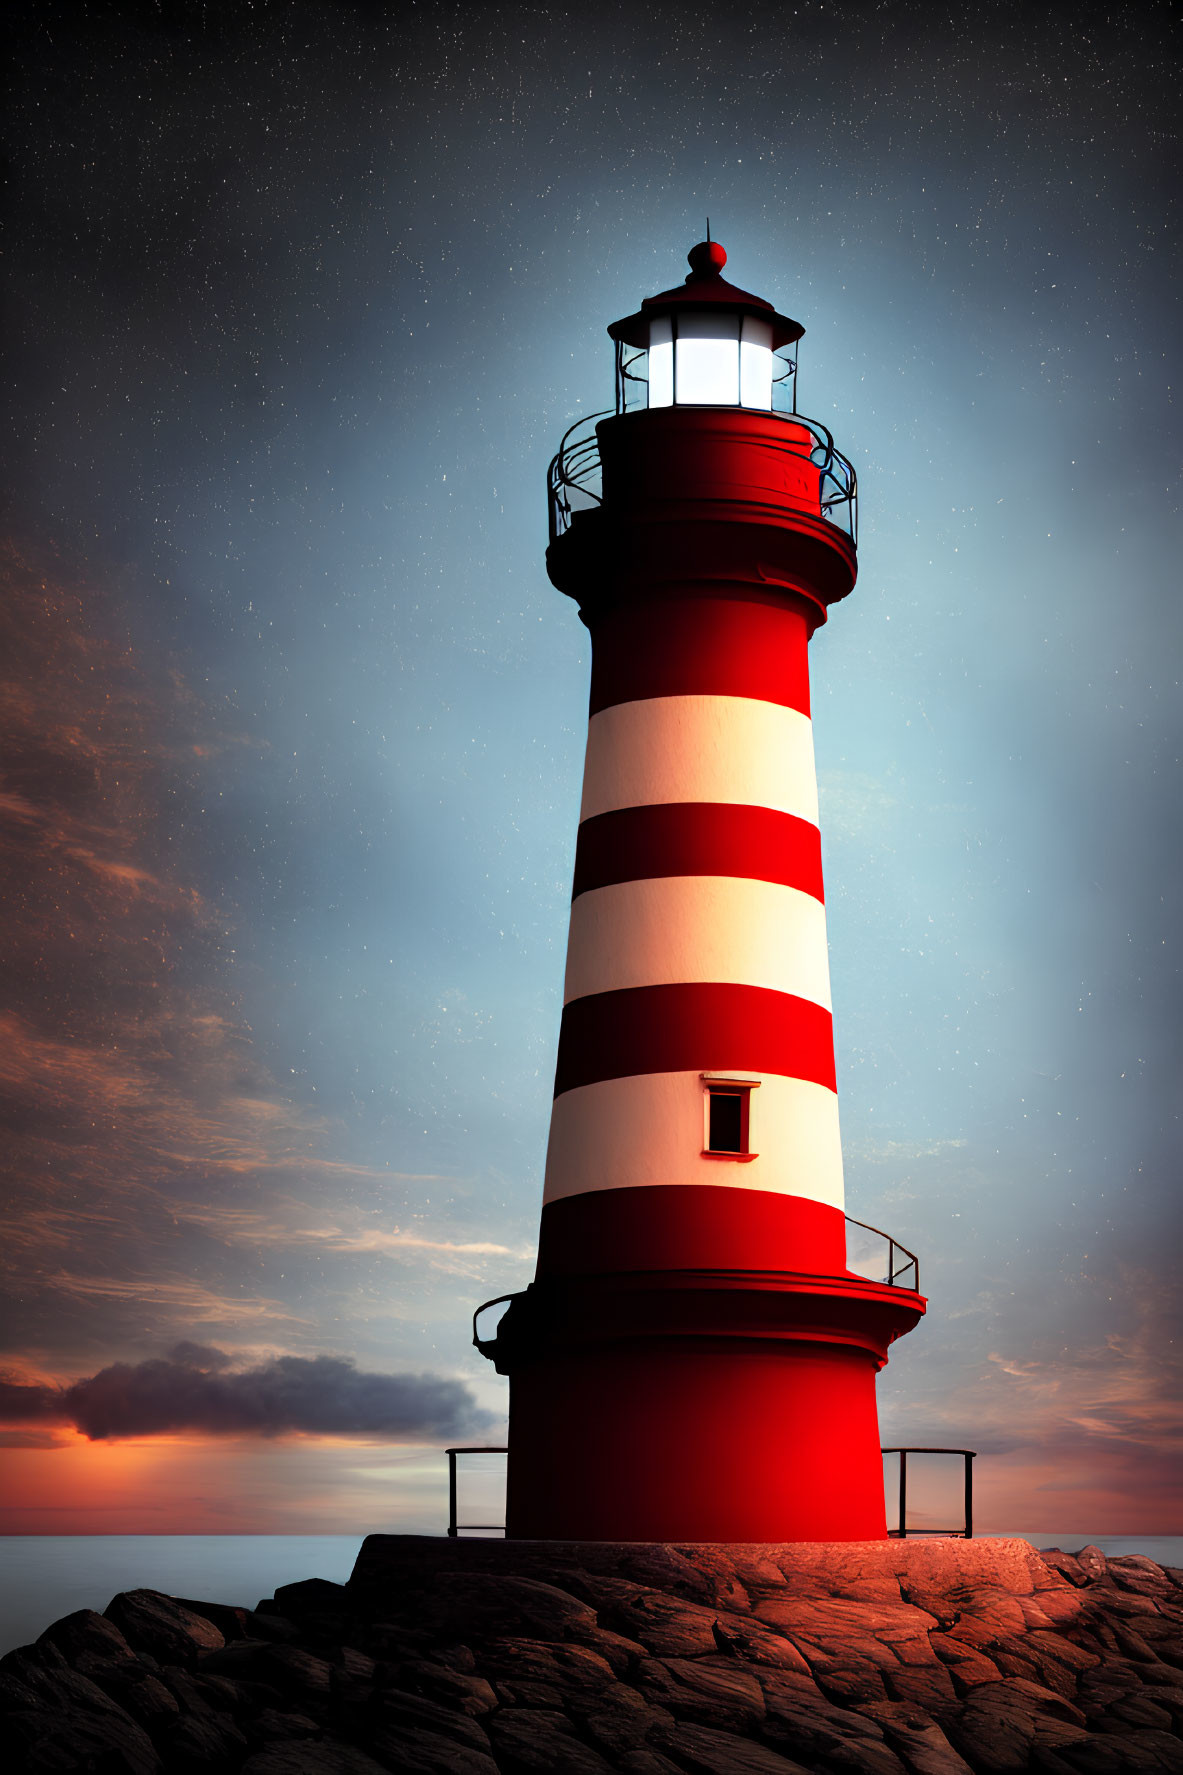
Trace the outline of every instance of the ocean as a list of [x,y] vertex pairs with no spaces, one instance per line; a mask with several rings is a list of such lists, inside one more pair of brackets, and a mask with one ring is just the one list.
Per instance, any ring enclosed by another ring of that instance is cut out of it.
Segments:
[[[40,1536],[0,1537],[0,1654],[34,1640],[50,1623],[82,1607],[102,1612],[116,1592],[133,1588],[151,1588],[175,1595],[252,1607],[283,1584],[314,1576],[342,1583],[350,1576],[362,1536],[202,1536]],[[1108,1554],[1142,1554],[1162,1564],[1183,1567],[1183,1536],[1115,1536],[1077,1532],[1014,1533],[1037,1547],[1057,1546],[1070,1552],[1092,1543]]]

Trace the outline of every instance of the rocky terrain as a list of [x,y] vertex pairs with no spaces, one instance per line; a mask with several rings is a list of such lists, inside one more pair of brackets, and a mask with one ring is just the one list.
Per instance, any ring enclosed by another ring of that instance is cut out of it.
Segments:
[[1141,1558],[1106,1559],[1097,1549],[1036,1555],[1022,1542],[897,1542],[802,1546],[517,1543],[370,1536],[347,1587],[314,1579],[285,1586],[253,1610],[132,1590],[116,1597],[103,1615],[80,1610],[0,1662],[0,1738],[6,1771],[90,1770],[109,1775],[222,1770],[247,1775],[516,1775],[537,1770],[550,1775],[794,1775],[958,1775],[1033,1770],[1083,1775],[1183,1769],[1183,1575]]

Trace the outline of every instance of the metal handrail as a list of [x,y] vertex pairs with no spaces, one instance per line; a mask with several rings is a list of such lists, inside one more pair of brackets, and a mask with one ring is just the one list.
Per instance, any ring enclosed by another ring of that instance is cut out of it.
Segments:
[[909,1533],[907,1525],[907,1457],[911,1454],[957,1455],[964,1458],[964,1525],[959,1528],[920,1529],[911,1531],[913,1535],[922,1534],[973,1539],[972,1463],[978,1452],[966,1449],[937,1447],[882,1447],[881,1454],[898,1454],[900,1463],[898,1493],[898,1523],[896,1528],[888,1530],[889,1538],[907,1538]]
[[508,1454],[508,1449],[505,1445],[489,1446],[451,1447],[446,1449],[449,1465],[449,1521],[447,1532],[448,1538],[457,1538],[461,1531],[505,1531],[505,1524],[459,1524],[457,1520],[457,1456],[489,1453],[498,1454]]
[[[961,1528],[913,1530],[911,1534],[926,1534],[969,1539],[973,1539],[972,1462],[977,1452],[964,1449],[925,1447],[893,1447],[881,1447],[881,1455],[898,1454],[900,1458],[900,1473],[898,1495],[899,1518],[897,1528],[888,1530],[888,1538],[907,1538],[907,1458],[909,1454],[953,1454],[965,1457],[964,1497],[964,1524]],[[505,1445],[489,1445],[480,1447],[459,1447],[446,1449],[449,1463],[449,1519],[447,1534],[449,1538],[458,1538],[461,1532],[505,1532],[505,1524],[460,1524],[457,1519],[458,1509],[457,1486],[457,1457],[476,1454],[509,1454]]]
[[[581,508],[573,499],[602,503],[600,454],[594,426],[599,419],[610,416],[615,411],[610,409],[576,420],[567,430],[547,471],[549,540],[552,544],[569,529],[574,512]],[[857,547],[857,475],[851,462],[837,450],[831,433],[822,423],[796,413],[772,412],[769,416],[809,430],[815,442],[807,453],[810,461],[818,468],[821,488],[820,507],[823,516],[850,537]]]
[[[919,1293],[919,1264],[917,1256],[892,1236],[878,1228],[848,1215],[844,1217],[848,1224],[860,1227],[885,1240],[888,1247],[887,1275],[884,1279],[889,1286],[905,1287]],[[912,1270],[912,1280],[908,1282],[897,1280],[906,1274]],[[897,1253],[905,1260],[897,1267]]]
[[483,1352],[485,1345],[494,1340],[482,1340],[479,1336],[477,1329],[477,1321],[481,1313],[491,1307],[516,1299],[521,1291],[510,1293],[488,1300],[476,1308],[473,1314],[473,1345]]
[[[558,450],[549,465],[547,474],[549,525],[549,539],[552,543],[569,528],[574,510],[572,495],[577,495],[599,504],[602,500],[602,494],[584,483],[599,480],[601,468],[599,449],[594,427],[598,420],[609,416],[615,410],[609,409],[576,420],[564,434]],[[584,427],[592,427],[590,433],[570,440]]]
[[[884,1231],[847,1215],[845,1219],[848,1224],[860,1227],[885,1241],[887,1246],[886,1285],[919,1293],[919,1261],[916,1255]],[[492,1298],[478,1306],[473,1313],[473,1345],[484,1355],[492,1348],[496,1337],[482,1339],[478,1331],[477,1322],[481,1314],[490,1308],[519,1298],[522,1290]],[[901,1280],[910,1270],[913,1276],[911,1281]]]

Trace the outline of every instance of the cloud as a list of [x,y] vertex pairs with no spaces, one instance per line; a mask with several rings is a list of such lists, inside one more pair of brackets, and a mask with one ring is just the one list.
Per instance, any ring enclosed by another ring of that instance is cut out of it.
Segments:
[[126,1303],[157,1308],[162,1316],[177,1318],[194,1325],[221,1325],[230,1322],[277,1321],[291,1323],[305,1322],[276,1299],[239,1294],[223,1296],[190,1279],[162,1274],[149,1279],[80,1276],[61,1270],[43,1277],[44,1285],[59,1295],[84,1301]]
[[62,1389],[39,1383],[27,1384],[0,1376],[0,1424],[23,1424],[45,1420],[66,1421],[66,1415],[61,1406]]
[[[891,1442],[968,1445],[979,1452],[975,1481],[983,1528],[1172,1533],[1179,1530],[1178,1474],[1183,1450],[1177,1284],[1119,1264],[1099,1285],[1083,1318],[1085,1324],[1107,1312],[1120,1320],[1115,1327],[1072,1337],[1032,1336],[1012,1304],[1000,1310],[993,1349],[953,1367],[938,1357],[929,1369],[929,1387],[909,1387],[909,1396],[891,1401]],[[1062,1300],[1057,1318],[1068,1317]]]
[[7,1276],[6,1346],[29,1357],[80,1366],[115,1353],[137,1357],[191,1325],[230,1339],[262,1320],[308,1325],[319,1315],[346,1320],[360,1253],[400,1254],[427,1270],[473,1275],[506,1248],[460,1230],[400,1232],[389,1224],[409,1193],[452,1180],[357,1163],[333,1146],[341,1130],[264,1065],[239,996],[234,907],[219,902],[208,857],[195,851],[216,758],[217,793],[258,764],[260,746],[243,738],[231,708],[204,706],[159,660],[142,660],[126,645],[114,599],[99,585],[76,584],[0,547],[0,879],[9,961],[0,1024],[0,1126],[7,1174],[0,1206],[0,1273]]
[[925,1158],[941,1157],[945,1154],[968,1146],[968,1139],[960,1137],[935,1137],[906,1141],[888,1139],[866,1138],[849,1142],[846,1148],[848,1156],[875,1163],[906,1164]]
[[0,1424],[70,1423],[93,1441],[188,1432],[222,1435],[274,1437],[286,1434],[365,1435],[399,1441],[438,1441],[483,1432],[496,1417],[478,1406],[464,1383],[430,1374],[366,1374],[345,1358],[278,1356],[251,1368],[237,1368],[231,1355],[214,1347],[182,1342],[168,1356],[134,1364],[114,1363],[93,1376],[59,1387],[0,1378]]
[[532,1251],[520,1251],[496,1242],[454,1240],[393,1228],[359,1226],[351,1231],[339,1225],[291,1224],[290,1216],[307,1214],[305,1206],[290,1202],[272,1204],[269,1213],[227,1207],[178,1209],[177,1218],[204,1227],[223,1241],[293,1249],[305,1246],[340,1253],[371,1254],[435,1253],[450,1256],[507,1256],[525,1259],[533,1255]]

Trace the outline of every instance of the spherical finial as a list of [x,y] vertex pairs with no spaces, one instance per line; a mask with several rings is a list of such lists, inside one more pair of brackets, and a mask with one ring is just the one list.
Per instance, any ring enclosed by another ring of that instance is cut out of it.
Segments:
[[719,276],[727,260],[727,253],[720,243],[708,240],[700,242],[693,247],[687,256],[687,261],[695,277]]

